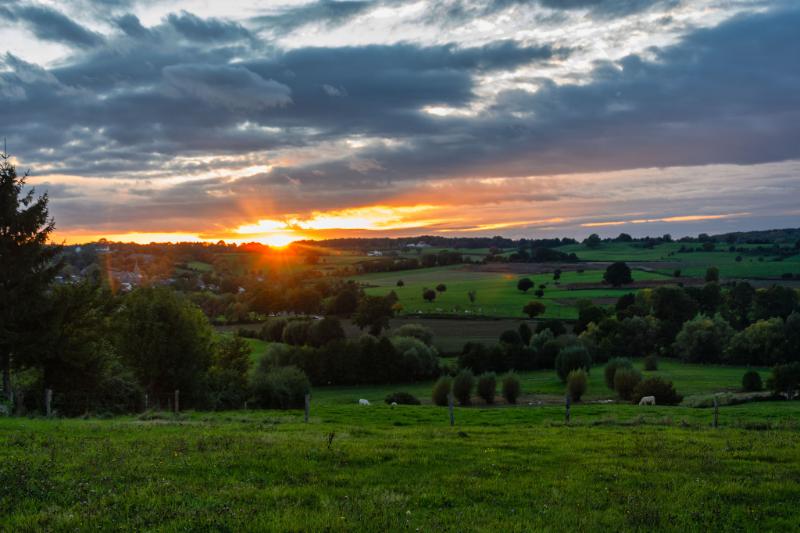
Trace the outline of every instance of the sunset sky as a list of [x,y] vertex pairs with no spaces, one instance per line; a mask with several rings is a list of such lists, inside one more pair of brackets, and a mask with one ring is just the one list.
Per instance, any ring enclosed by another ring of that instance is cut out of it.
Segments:
[[796,0],[486,0],[207,1],[193,0],[76,0],[42,1],[4,0],[0,5],[0,132],[20,169],[31,169],[29,184],[49,193],[59,241],[82,242],[104,237],[128,241],[227,240],[281,244],[297,238],[422,235],[539,237],[550,236],[690,234],[800,226],[800,6]]

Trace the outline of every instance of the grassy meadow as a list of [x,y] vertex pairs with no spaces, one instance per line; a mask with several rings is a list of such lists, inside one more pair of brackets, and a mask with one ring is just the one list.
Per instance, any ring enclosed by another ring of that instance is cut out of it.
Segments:
[[[530,278],[536,285],[545,284],[544,296],[540,299],[546,308],[543,318],[577,319],[576,302],[581,299],[588,299],[612,302],[625,293],[632,292],[632,288],[595,288],[602,282],[603,270],[564,271],[557,285],[551,273],[525,274],[476,270],[460,265],[421,269],[396,272],[366,274],[353,279],[365,285],[367,294],[384,295],[394,290],[402,307],[402,315],[438,314],[466,316],[525,317],[522,308],[529,301],[538,299],[534,294],[535,288],[524,293],[516,288],[518,280],[524,277]],[[663,280],[668,278],[662,274],[637,270],[632,273],[634,281]],[[425,288],[434,288],[441,283],[445,283],[447,290],[438,294],[434,302],[427,302],[421,297]],[[476,302],[471,304],[468,296],[469,291],[476,291]],[[403,287],[397,287],[398,279],[403,281]],[[580,288],[583,283],[588,288]]]
[[[677,269],[681,270],[682,276],[691,277],[703,277],[708,267],[715,266],[719,269],[721,278],[760,279],[779,279],[785,273],[800,274],[800,253],[779,261],[777,255],[768,255],[761,257],[738,252],[730,252],[727,245],[718,244],[716,251],[697,251],[689,253],[678,253],[683,243],[666,243],[647,248],[628,243],[609,242],[600,244],[597,248],[590,248],[582,244],[566,245],[556,249],[566,253],[575,253],[583,261],[615,261],[659,263],[648,266],[665,275],[671,275]],[[737,248],[756,249],[758,245],[737,245]],[[684,245],[694,249],[700,247],[696,242]],[[740,256],[741,261],[735,260]]]
[[720,428],[711,429],[709,409],[574,404],[570,425],[564,424],[562,407],[525,407],[501,409],[456,408],[456,428],[448,427],[446,409],[432,406],[340,405],[315,399],[309,424],[304,424],[300,412],[255,411],[208,414],[159,414],[103,420],[0,419],[0,529],[6,531],[93,531],[114,529],[180,531],[374,531],[378,530],[511,531],[793,530],[797,525],[800,496],[800,406],[797,402],[749,404],[721,409]]

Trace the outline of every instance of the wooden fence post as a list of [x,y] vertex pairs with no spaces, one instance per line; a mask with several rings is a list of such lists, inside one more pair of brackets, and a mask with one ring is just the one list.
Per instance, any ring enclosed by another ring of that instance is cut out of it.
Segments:
[[448,405],[450,424],[451,427],[454,426],[454,398],[452,393],[451,391],[448,395]]
[[568,393],[565,397],[565,423],[569,425],[570,419],[570,412],[571,400],[569,395]]
[[714,395],[713,400],[714,409],[713,418],[713,427],[716,428],[718,427],[718,415],[719,411],[718,406],[718,400],[716,395]]
[[52,415],[52,389],[46,389],[45,392],[45,406],[46,416],[49,417]]
[[308,423],[309,419],[310,409],[310,399],[311,397],[309,393],[305,393],[304,412],[304,423]]
[[174,395],[174,409],[176,414],[180,412],[179,400],[179,396],[180,394],[179,390],[175,390]]

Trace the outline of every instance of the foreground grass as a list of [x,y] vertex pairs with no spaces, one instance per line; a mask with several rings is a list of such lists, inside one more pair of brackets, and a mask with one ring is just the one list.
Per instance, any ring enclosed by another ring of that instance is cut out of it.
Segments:
[[722,409],[720,429],[709,429],[709,410],[665,407],[642,409],[632,406],[575,405],[571,426],[564,426],[561,408],[456,409],[457,428],[446,426],[446,408],[315,405],[310,424],[304,424],[298,412],[244,412],[156,417],[152,419],[78,420],[0,419],[0,529],[9,531],[68,530],[298,530],[367,531],[404,529],[521,531],[538,530],[792,530],[800,517],[800,432],[796,423],[800,405],[784,402],[745,405]]

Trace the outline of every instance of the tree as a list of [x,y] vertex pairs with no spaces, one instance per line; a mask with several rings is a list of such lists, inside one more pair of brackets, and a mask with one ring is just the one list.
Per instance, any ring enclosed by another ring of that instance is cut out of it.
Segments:
[[145,288],[138,289],[125,297],[119,311],[115,316],[113,326],[117,334],[117,346],[121,357],[130,366],[142,385],[155,401],[163,401],[176,389],[181,391],[181,397],[190,403],[204,401],[206,374],[212,362],[213,348],[213,331],[207,319],[200,309],[180,294],[168,288]]
[[370,334],[377,336],[385,329],[389,327],[389,319],[394,316],[393,302],[390,298],[379,296],[365,296],[359,304],[353,318],[353,323],[361,329],[368,327]]
[[529,301],[523,308],[523,312],[531,318],[538,316],[544,313],[547,307],[542,303],[538,301]]
[[707,268],[705,276],[705,280],[707,283],[714,282],[719,282],[720,273],[718,267],[712,266]]
[[522,340],[523,345],[528,346],[533,335],[533,331],[527,323],[523,322],[519,325],[518,330],[519,334]]
[[599,247],[602,241],[598,234],[593,233],[583,241],[584,245],[590,248],[595,248]]
[[604,274],[603,279],[614,287],[618,287],[622,285],[632,283],[631,271],[625,262],[616,262],[608,266]]
[[556,269],[553,273],[553,280],[557,281],[558,279],[559,281],[562,273],[561,269]]
[[777,317],[769,319],[759,320],[733,336],[727,348],[726,355],[727,362],[734,364],[762,365],[766,366],[786,362],[786,339],[783,320]]
[[534,287],[534,283],[531,279],[526,277],[519,280],[517,284],[517,289],[523,292],[527,292],[530,289]]
[[474,304],[476,300],[477,294],[478,293],[474,290],[471,290],[467,292],[468,298],[471,304]]
[[446,285],[442,283],[441,283],[436,286],[436,291],[442,293],[440,292],[445,292],[447,289]]
[[54,262],[59,247],[47,246],[48,239],[55,226],[54,221],[49,217],[47,193],[36,198],[34,189],[23,192],[27,175],[19,177],[9,155],[3,152],[0,156],[0,303],[0,363],[3,375],[3,389],[7,399],[11,398],[11,372],[12,358],[23,359],[26,354],[36,350],[42,321],[44,295],[60,266]]
[[735,331],[719,313],[711,317],[699,313],[695,318],[684,323],[675,340],[673,347],[676,355],[687,362],[696,363],[717,363],[721,362],[725,350]]
[[423,290],[423,299],[430,303],[434,301],[436,297],[436,291],[427,288]]
[[250,367],[251,348],[244,338],[237,336],[227,336],[221,337],[215,348],[209,373],[210,405],[215,409],[234,409],[241,408],[247,396],[248,390],[248,374]]
[[309,338],[310,344],[314,346],[319,347],[331,342],[338,340],[342,340],[346,337],[339,318],[329,316],[315,322],[311,327]]
[[755,319],[764,319],[774,317],[786,318],[795,310],[798,308],[798,294],[793,288],[778,285],[774,285],[765,289],[760,289],[756,292],[753,305],[753,313]]

